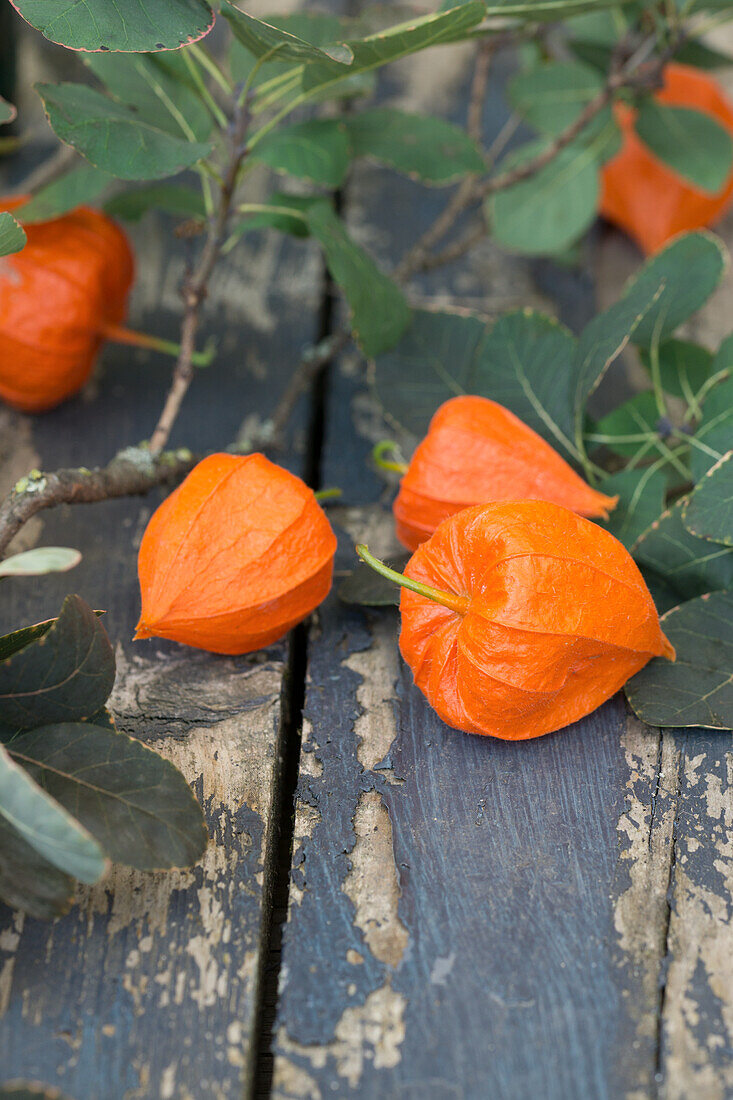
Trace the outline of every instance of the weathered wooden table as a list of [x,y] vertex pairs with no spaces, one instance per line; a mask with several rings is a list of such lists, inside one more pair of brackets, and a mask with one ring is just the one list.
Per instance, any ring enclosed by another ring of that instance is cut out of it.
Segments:
[[[301,1100],[356,1096],[408,1100],[722,1100],[733,1095],[733,746],[730,735],[650,731],[631,718],[621,697],[565,732],[533,742],[508,744],[451,732],[427,708],[397,655],[395,612],[361,612],[331,596],[307,629],[251,658],[225,659],[158,642],[130,643],[138,608],[135,555],[141,532],[160,496],[50,512],[26,527],[19,543],[60,543],[84,549],[84,563],[71,575],[3,586],[0,631],[52,614],[69,588],[108,612],[120,670],[112,704],[120,728],[150,743],[181,766],[205,807],[212,839],[203,861],[192,871],[152,876],[116,869],[101,887],[82,891],[69,916],[47,925],[0,908],[0,1079],[38,1079],[76,1100],[238,1100],[246,1095]],[[234,438],[246,417],[271,411],[302,349],[335,325],[318,251],[273,236],[250,237],[214,281],[209,327],[221,341],[219,362],[198,377],[176,427],[173,441],[206,451]],[[330,512],[342,535],[338,570],[351,568],[356,535],[383,551],[391,547],[390,494],[368,465],[369,448],[386,430],[368,392],[361,362],[344,355],[300,405],[284,462],[316,485],[342,485],[344,503]],[[170,364],[146,354],[107,348],[96,380],[81,397],[35,420],[0,410],[0,487],[4,491],[29,467],[103,462],[118,448],[149,434],[166,388]],[[620,274],[638,261],[630,247],[612,234],[593,239],[586,276],[510,259],[487,243],[464,264],[417,284],[414,292],[496,310],[538,301],[576,326],[592,313],[596,291],[611,299]],[[440,208],[441,197],[377,168],[360,166],[342,197],[355,234],[388,265]],[[182,259],[170,254],[166,224],[148,222],[134,235],[140,259],[132,322],[174,337]],[[383,83],[383,94],[411,107],[457,113],[465,93],[466,55],[460,46],[394,69]],[[496,71],[485,113],[489,133],[500,126],[502,71]],[[700,325],[714,326],[730,315],[731,278]],[[33,75],[37,45],[27,39],[22,59]]]

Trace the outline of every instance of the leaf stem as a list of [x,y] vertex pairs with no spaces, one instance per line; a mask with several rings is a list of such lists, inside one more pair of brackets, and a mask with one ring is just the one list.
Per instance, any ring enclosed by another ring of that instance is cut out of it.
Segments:
[[382,470],[403,474],[407,473],[408,467],[408,463],[397,461],[391,461],[382,457],[389,452],[400,454],[399,446],[391,440],[382,440],[373,446],[372,455],[373,461],[378,468]]
[[379,559],[372,555],[366,545],[360,544],[356,546],[357,555],[377,573],[389,580],[450,610],[459,615],[464,616],[470,607],[470,596],[461,596],[428,586],[412,579],[392,569]]
[[228,120],[226,115],[213,98],[202,77],[200,71],[193,58],[185,48],[182,52],[184,61],[193,79],[201,98],[220,129],[225,130],[228,125]]
[[217,83],[221,89],[227,96],[231,96],[233,89],[233,84],[225,74],[221,68],[205,47],[199,44],[191,44],[188,48],[199,63]]

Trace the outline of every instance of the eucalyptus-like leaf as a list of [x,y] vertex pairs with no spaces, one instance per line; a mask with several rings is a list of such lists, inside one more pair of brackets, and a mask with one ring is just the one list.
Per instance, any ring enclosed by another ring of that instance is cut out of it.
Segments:
[[54,799],[68,810],[97,840],[108,858],[142,870],[167,869],[191,865],[203,854],[207,837],[201,809],[184,777],[170,762],[138,741],[118,732],[89,723],[66,723],[45,726],[15,737],[7,747],[8,754]]
[[690,39],[684,41],[675,54],[675,60],[680,63],[704,70],[714,70],[733,66],[733,55],[715,48],[700,40]]
[[73,50],[137,52],[173,50],[202,38],[212,29],[215,14],[205,0],[138,0],[134,3],[113,3],[108,0],[86,0],[82,3],[70,3],[66,0],[10,0],[22,17],[51,41]]
[[122,56],[103,53],[85,55],[85,62],[113,99],[133,109],[137,119],[186,141],[206,141],[211,134],[213,119],[196,86],[193,82],[182,52],[167,52],[156,55],[131,54]]
[[[508,82],[508,94],[512,106],[531,125],[541,133],[554,137],[572,125],[581,113],[603,88],[603,79],[595,69],[580,62],[568,61],[550,61],[518,73]],[[608,120],[611,114],[609,109],[596,116],[588,130],[595,134]]]
[[[644,444],[643,436],[648,435],[656,437],[658,434],[659,414],[653,393],[648,390],[635,395],[598,421],[589,441],[601,443],[617,454],[629,457],[636,455]],[[647,454],[659,457],[657,453],[652,447]],[[662,509],[660,508],[652,518],[657,518]]]
[[26,235],[18,221],[8,212],[0,212],[0,257],[16,253],[23,249],[27,240]]
[[340,119],[310,119],[277,129],[266,136],[253,150],[252,159],[263,162],[275,170],[333,188],[340,186],[346,175],[350,161],[350,145],[345,124]]
[[695,432],[691,453],[691,463],[693,476],[697,480],[729,450],[733,433],[733,333],[720,346],[710,370],[710,379],[720,378],[718,384],[712,386],[704,400],[702,418]]
[[181,183],[161,183],[144,185],[124,191],[115,195],[104,204],[105,211],[111,215],[132,222],[138,221],[149,211],[153,209],[187,219],[196,218],[203,220],[206,216],[204,201],[200,190]]
[[350,114],[345,120],[351,142],[352,154],[356,157],[368,157],[426,183],[439,185],[451,183],[468,174],[482,172],[485,166],[483,158],[477,146],[461,128],[438,118],[415,114],[392,108],[376,108]]
[[351,239],[344,225],[328,202],[320,201],[309,207],[306,216],[310,232],[322,245],[328,268],[335,282],[342,288],[351,310],[353,332],[366,355],[374,356],[395,345],[405,331],[410,319],[410,309],[402,293],[395,283],[380,271],[370,256]]
[[693,536],[731,547],[733,546],[733,449],[708,470],[689,498],[683,512],[683,521],[686,528]]
[[87,883],[94,883],[105,873],[106,865],[102,850],[94,838],[75,818],[36,783],[23,768],[13,760],[6,749],[0,744],[0,815],[21,837],[32,848],[56,868]]
[[82,555],[78,550],[64,547],[38,547],[12,556],[0,561],[0,577],[25,576],[37,576],[52,573],[66,572],[74,568],[82,560]]
[[652,725],[667,727],[698,727],[728,730],[733,728],[733,592],[714,592],[689,601],[669,611],[661,618],[663,629],[676,650],[676,663],[656,658],[627,683],[625,690],[630,706],[641,720]]
[[582,418],[587,400],[599,384],[608,368],[623,350],[650,312],[654,310],[664,291],[665,284],[661,278],[655,282],[652,278],[632,283],[620,300],[595,317],[586,326],[579,337],[574,367],[574,403],[576,426],[576,438],[582,434]]
[[77,207],[91,202],[99,197],[109,185],[113,177],[108,173],[83,162],[80,165],[39,190],[17,212],[24,225],[46,221],[59,216]]
[[114,654],[105,630],[98,617],[78,595],[66,597],[59,618],[0,638],[0,723],[12,728],[30,728],[55,722],[71,721],[88,716],[103,707],[112,689],[115,675]]
[[134,111],[83,85],[66,83],[55,85],[37,84],[51,126],[61,140],[71,145],[95,166],[121,179],[156,179],[176,174],[209,154],[211,145],[177,137],[140,120]]
[[0,125],[4,125],[14,120],[18,114],[15,106],[0,96]]
[[664,507],[666,476],[664,470],[651,465],[645,468],[621,471],[606,478],[598,487],[600,491],[609,496],[618,496],[617,504],[606,521],[602,521],[604,526],[629,549],[660,515]]
[[[492,237],[509,249],[536,255],[549,255],[566,250],[580,237],[595,219],[599,197],[599,162],[592,148],[577,141],[565,148],[547,164],[527,179],[499,191],[489,197],[487,211]],[[514,152],[502,162],[502,171],[509,171],[534,159],[545,147],[543,142],[531,142]]]
[[648,96],[642,103],[635,122],[635,128],[638,136],[656,156],[675,172],[700,190],[713,194],[719,193],[724,186],[733,165],[733,140],[725,129],[710,115],[690,108],[660,104]]
[[424,435],[437,406],[455,395],[467,393],[487,397],[509,408],[552,444],[578,459],[574,438],[574,392],[572,371],[568,369],[575,359],[576,341],[570,332],[550,317],[528,309],[502,315],[492,327],[476,315],[437,311],[415,310],[405,335],[395,348],[377,358],[374,373],[375,391],[388,416],[419,438]]
[[683,601],[713,591],[721,591],[733,587],[733,548],[709,542],[690,533],[683,523],[683,516],[688,500],[682,499],[664,513],[637,542],[634,548],[634,556],[639,565],[655,575]]
[[[380,575],[361,561],[348,576],[343,580],[338,589],[338,597],[344,603],[361,606],[399,606],[401,589],[397,585]],[[398,572],[402,572],[410,556],[408,552],[385,560],[385,564]]]
[[349,69],[325,59],[306,66],[303,73],[302,90],[310,98],[323,93],[347,77],[374,70],[390,62],[398,60],[427,47],[460,40],[485,17],[486,7],[482,0],[468,0],[468,2],[445,11],[418,17],[362,39],[348,41],[354,58]]
[[[712,353],[702,346],[691,341],[678,339],[672,339],[665,342],[658,348],[660,380],[664,391],[671,396],[683,398],[689,405],[693,404],[696,394],[712,373],[713,357]],[[644,348],[639,355],[646,370],[651,374],[651,357],[648,349]]]
[[74,889],[74,879],[43,858],[4,817],[0,814],[0,899],[9,907],[22,910],[37,919],[51,919],[67,911],[72,901]]
[[[485,8],[487,17],[512,17],[528,21],[566,19],[584,12],[596,12],[600,9],[618,7],[620,0],[486,0]],[[443,0],[439,11],[454,7],[459,0]],[[461,0],[464,4],[468,0]]]
[[227,0],[223,0],[221,11],[223,16],[227,19],[234,34],[243,46],[256,58],[266,57],[299,62],[305,61],[324,60],[342,67],[349,67],[353,60],[353,53],[350,47],[344,43],[335,43],[331,45],[317,46],[296,35],[250,15],[236,7]]
[[663,288],[659,298],[634,331],[633,342],[640,346],[649,346],[655,338],[661,342],[669,337],[704,304],[718,286],[728,266],[728,255],[721,241],[706,230],[677,236],[666,248],[649,259],[627,285],[625,294],[643,294],[649,289]]

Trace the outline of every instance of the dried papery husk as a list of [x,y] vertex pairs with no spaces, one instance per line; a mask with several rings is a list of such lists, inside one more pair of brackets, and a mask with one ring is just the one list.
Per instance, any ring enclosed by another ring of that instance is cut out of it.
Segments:
[[202,460],[153,515],[144,534],[139,554],[142,613],[135,638],[157,636],[218,653],[239,654],[254,651],[277,641],[321,603],[331,588],[336,540],[328,520],[312,492],[299,478],[259,454],[244,456],[217,454]]
[[[125,319],[128,295],[134,276],[134,260],[125,235],[114,222],[99,211],[82,207],[55,219],[25,226],[27,244],[20,252],[0,259],[0,399],[21,411],[37,413],[53,408],[79,390],[89,378],[107,324],[118,324]],[[22,222],[22,207],[27,198],[0,199],[0,211],[14,211]]]
[[588,485],[548,443],[516,416],[498,403],[479,396],[459,396],[444,403],[432,418],[427,435],[417,448],[410,462],[393,507],[398,538],[407,547],[414,550],[432,534],[444,519],[469,506],[496,500],[539,499],[554,502],[585,516],[606,517],[618,500],[602,494]]
[[[622,148],[602,169],[601,214],[629,234],[647,255],[655,253],[680,233],[714,225],[733,203],[733,170],[718,194],[710,194],[697,188],[659,160],[637,136],[634,130],[635,109],[618,102],[613,109],[624,138]],[[726,97],[718,84],[710,75],[688,66],[672,63],[664,69],[664,87],[653,96],[659,104],[695,109],[711,116],[733,136],[733,105]]]
[[654,656],[674,657],[674,650],[662,632],[653,600],[639,571],[626,549],[610,533],[565,508],[542,501],[499,502],[470,508],[447,519],[410,559],[404,576],[448,595],[448,607],[416,592],[402,589],[400,649],[427,701],[448,725],[467,732],[511,740],[530,739],[561,729],[597,709]]

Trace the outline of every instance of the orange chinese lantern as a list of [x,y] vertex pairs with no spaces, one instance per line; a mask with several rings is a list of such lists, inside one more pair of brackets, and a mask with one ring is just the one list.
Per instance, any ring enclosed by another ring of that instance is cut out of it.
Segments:
[[560,504],[582,515],[605,518],[618,500],[599,493],[582,480],[549,444],[511,412],[499,404],[479,396],[459,396],[444,403],[432,418],[427,435],[417,448],[407,469],[393,507],[398,537],[404,545],[413,550],[429,537],[444,519],[471,505],[497,500],[540,499]]
[[313,492],[300,479],[257,453],[243,457],[219,453],[201,461],[152,516],[141,543],[138,562],[142,599],[142,612],[135,638],[158,636],[214,652],[234,655],[255,651],[280,639],[323,601],[331,587],[336,538]]
[[364,560],[402,586],[400,649],[427,701],[447,724],[463,731],[511,740],[530,739],[563,728],[595,710],[655,655],[674,660],[674,650],[663,634],[651,595],[627,550],[608,532],[565,508],[542,501],[495,502],[466,509],[447,519],[411,558],[402,576],[373,559],[364,546],[356,548]]
[[[27,243],[21,252],[0,259],[0,399],[22,411],[38,412],[50,409],[80,389],[88,379],[107,328],[117,326],[125,318],[128,293],[133,279],[133,258],[124,234],[109,218],[97,211],[82,207],[56,219],[26,226]],[[22,206],[26,198],[0,200],[0,211],[17,211],[22,222]]]
[[[733,202],[733,171],[718,194],[706,193],[678,175],[655,156],[637,136],[634,130],[635,110],[618,102],[614,109],[623,137],[622,149],[602,169],[602,193],[600,211],[606,218],[626,231],[647,254],[657,251],[677,234],[714,224]],[[713,78],[698,70],[680,64],[668,64],[664,71],[664,86],[654,97],[659,104],[694,109],[708,114],[733,135],[733,107]]]

